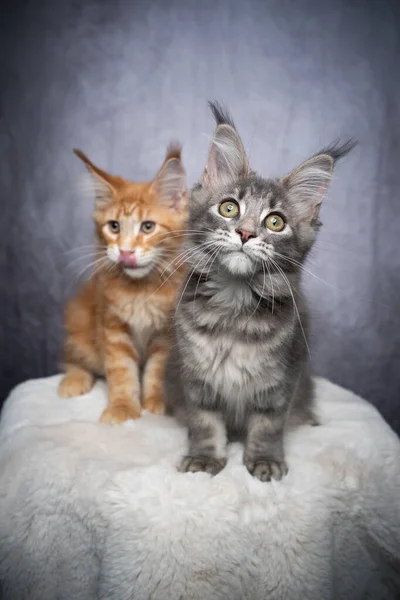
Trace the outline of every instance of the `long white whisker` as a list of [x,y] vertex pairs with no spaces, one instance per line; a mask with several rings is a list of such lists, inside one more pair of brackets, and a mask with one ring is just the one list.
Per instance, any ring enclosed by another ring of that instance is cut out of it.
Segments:
[[204,266],[204,269],[202,269],[199,277],[198,278],[195,290],[195,292],[193,300],[193,316],[194,314],[196,297],[201,278],[205,269],[210,261],[211,259],[211,263],[206,276],[207,278],[209,274],[212,266],[219,253],[222,249],[221,247],[217,247],[216,250],[211,253],[210,258],[209,258]]
[[77,252],[82,250],[93,249],[91,250],[102,249],[106,249],[107,246],[103,245],[95,244],[89,244],[91,245],[86,245],[82,246],[74,247],[64,251],[63,253],[66,254],[73,252]]
[[[104,267],[105,267],[106,263],[99,263],[95,268],[92,273],[92,276],[99,273]],[[109,269],[107,270],[105,274],[107,275],[114,267],[118,267],[116,263],[111,263],[111,265]]]
[[65,268],[70,268],[78,262],[82,260],[86,260],[97,256],[99,255],[100,251],[99,251],[88,254],[82,255],[78,257],[76,257],[68,263],[67,264]]
[[258,303],[248,319],[246,321],[244,325],[246,325],[251,319],[256,312],[260,304],[263,297],[263,294],[265,286],[265,272],[264,265],[262,262],[263,272],[263,284],[261,294],[259,297]]
[[76,277],[75,280],[77,280],[81,278],[85,272],[96,265],[97,265],[103,261],[108,261],[108,258],[106,257],[102,257],[98,259],[85,266],[79,273]]
[[[161,288],[174,274],[183,265],[186,260],[186,256],[180,263],[161,284],[149,297],[148,299],[152,298],[154,294],[158,292]],[[195,247],[188,250],[193,252],[192,256],[191,257],[195,255],[199,251],[199,247]],[[163,270],[162,274],[166,273],[165,272],[171,265],[174,261],[173,261]]]
[[172,239],[175,237],[183,237],[196,234],[203,235],[208,232],[212,232],[213,231],[208,229],[206,230],[195,230],[184,229],[180,230],[173,230],[166,232],[159,233],[154,235],[153,239],[161,238],[159,239]]
[[187,280],[179,299],[178,303],[177,303],[174,315],[176,316],[178,309],[183,298],[185,292],[189,283],[191,277],[195,271],[198,265],[200,264],[201,258],[200,258],[193,267],[190,272],[187,276]]
[[[116,267],[117,267],[117,263],[111,263],[111,265],[107,271],[106,271],[105,275],[106,275],[110,274],[112,270]],[[101,266],[100,267],[101,269]]]
[[[272,305],[271,312],[273,315],[274,309],[274,290],[273,281],[269,267],[268,262],[267,260],[266,265],[271,285],[272,293]],[[264,269],[264,266],[263,267]]]
[[362,252],[360,252],[354,248],[350,248],[331,240],[326,239],[321,237],[320,239],[319,237],[315,243],[315,247],[319,247],[323,250],[328,250],[320,247],[321,243],[327,243],[335,246],[357,255],[359,256],[363,256]]
[[277,256],[296,266],[306,273],[325,284],[334,289],[340,289],[323,279],[313,273],[309,270],[304,267],[301,263],[282,254],[275,252],[276,256]]
[[303,326],[301,319],[291,286],[289,281],[286,275],[279,265],[273,259],[269,258],[269,259],[275,267],[281,274],[288,287],[290,294],[291,294],[294,306],[305,343],[309,355],[311,356],[309,347]]
[[183,245],[187,239],[188,236],[179,235],[175,236],[166,237],[160,240],[154,244],[156,247],[160,247],[160,245],[163,249],[165,246],[162,246],[163,243],[178,239],[182,239],[182,241],[179,245]]
[[181,261],[178,267],[189,258],[189,255],[193,252],[195,252],[202,248],[205,248],[211,245],[215,244],[215,242],[205,242],[199,245],[188,249],[182,253],[181,253],[175,258],[170,262],[168,266],[172,266],[175,261]]

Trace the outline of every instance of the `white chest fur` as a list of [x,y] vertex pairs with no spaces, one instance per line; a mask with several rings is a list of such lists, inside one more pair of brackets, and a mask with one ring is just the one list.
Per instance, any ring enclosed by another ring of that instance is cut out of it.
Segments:
[[148,294],[135,295],[136,296],[128,301],[120,303],[116,309],[116,313],[123,322],[127,324],[131,333],[136,348],[143,356],[146,352],[150,342],[165,326],[167,322],[165,311],[161,308],[157,298],[151,299]]

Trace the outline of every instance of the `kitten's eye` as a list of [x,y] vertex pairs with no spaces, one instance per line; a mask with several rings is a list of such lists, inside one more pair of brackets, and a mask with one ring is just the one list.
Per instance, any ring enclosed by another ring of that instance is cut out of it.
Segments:
[[271,214],[266,217],[265,222],[265,226],[272,231],[277,232],[278,232],[282,231],[285,227],[285,222],[281,215],[275,214]]
[[108,225],[110,229],[113,233],[119,233],[120,231],[120,225],[118,221],[112,220],[108,222]]
[[146,221],[142,223],[141,228],[142,232],[147,233],[149,233],[154,230],[156,224],[154,222],[150,221]]
[[235,200],[230,199],[230,200],[223,201],[219,206],[219,213],[224,217],[231,218],[236,217],[238,216],[240,211],[239,206]]

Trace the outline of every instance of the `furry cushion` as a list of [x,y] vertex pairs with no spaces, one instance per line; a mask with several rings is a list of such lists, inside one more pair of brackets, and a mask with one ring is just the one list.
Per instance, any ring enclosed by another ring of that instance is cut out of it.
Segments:
[[357,599],[386,600],[398,598],[400,587],[400,443],[394,433],[370,404],[326,380],[316,379],[320,427],[303,427],[287,437],[288,476],[280,482],[262,483],[249,475],[242,463],[242,444],[231,445],[228,466],[217,476],[178,473],[175,467],[185,448],[186,433],[173,419],[146,414],[142,419],[116,428],[96,422],[106,403],[105,384],[99,381],[91,394],[72,400],[59,399],[56,392],[59,376],[28,382],[15,388],[6,403],[0,424],[0,576],[5,600],[91,600],[96,598],[118,600],[291,600]]

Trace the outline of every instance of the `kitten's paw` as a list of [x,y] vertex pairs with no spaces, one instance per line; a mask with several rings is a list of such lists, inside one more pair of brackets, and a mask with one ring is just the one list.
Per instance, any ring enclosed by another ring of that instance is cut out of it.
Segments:
[[225,458],[218,459],[210,457],[199,457],[187,456],[183,458],[178,471],[183,472],[206,472],[215,475],[219,473],[225,466],[227,461]]
[[157,395],[151,395],[153,396],[144,397],[142,404],[142,408],[156,415],[165,415],[165,410],[164,397]]
[[94,382],[94,378],[92,374],[82,370],[83,371],[74,371],[65,375],[59,384],[58,391],[59,395],[64,398],[69,398],[79,396],[88,393],[92,389]]
[[106,424],[118,425],[130,419],[137,419],[141,416],[140,412],[140,408],[133,405],[116,405],[107,407],[103,412],[100,418],[100,422]]
[[284,461],[278,461],[270,459],[254,460],[245,459],[244,463],[251,475],[263,482],[271,481],[271,479],[280,480],[288,473],[288,467]]

